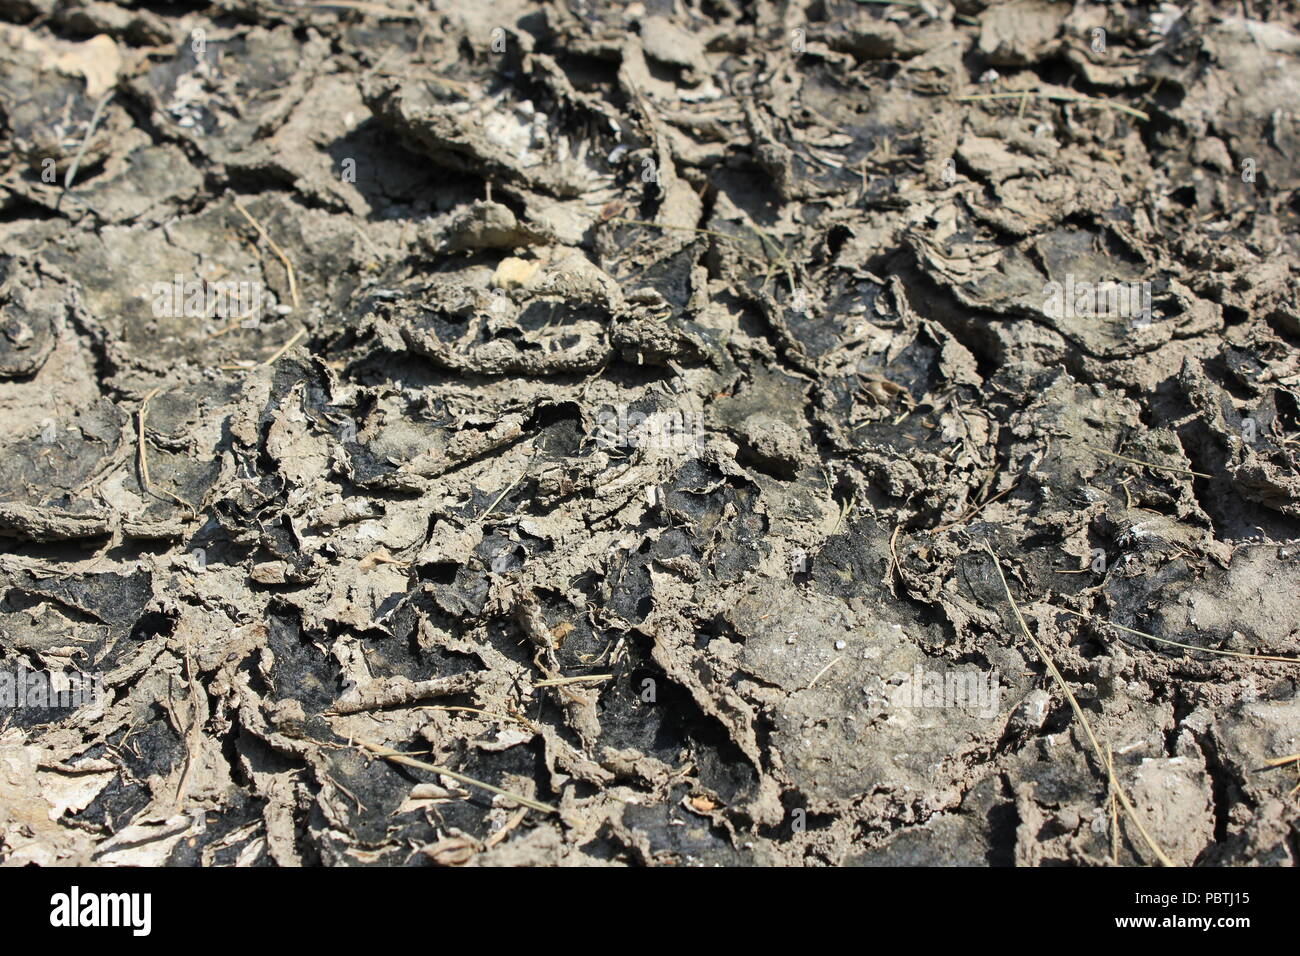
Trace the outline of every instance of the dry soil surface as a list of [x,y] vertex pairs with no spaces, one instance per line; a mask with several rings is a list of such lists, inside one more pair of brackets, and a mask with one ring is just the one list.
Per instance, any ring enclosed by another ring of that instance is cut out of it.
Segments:
[[1294,864],[1299,860],[1300,318],[1296,299],[1300,205],[1300,17],[1287,2],[1059,4],[1036,0],[759,0],[126,3],[95,0],[0,0],[0,859],[10,865],[709,865]]

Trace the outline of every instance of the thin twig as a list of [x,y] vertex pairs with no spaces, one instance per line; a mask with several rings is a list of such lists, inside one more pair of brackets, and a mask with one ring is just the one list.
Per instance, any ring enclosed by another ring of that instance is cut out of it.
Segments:
[[389,761],[447,776],[459,782],[485,790],[513,800],[523,806],[549,813],[557,813],[558,809],[550,805],[503,789],[441,766],[414,759],[394,749],[355,738],[353,742],[363,748]]
[[195,750],[201,743],[202,729],[199,717],[199,692],[195,678],[187,632],[184,642],[185,665],[190,694],[190,723],[186,735],[186,757],[185,766],[178,787],[175,803],[177,813],[182,809],[195,761]]
[[613,674],[604,674],[602,675],[588,675],[549,679],[536,682],[532,686],[537,687],[560,686],[571,684],[584,683],[598,683],[613,679]]
[[527,475],[536,455],[536,451],[528,462],[523,470],[510,484],[506,486],[493,502],[488,507],[477,519],[480,522],[486,519],[504,499],[523,479]]
[[837,657],[833,659],[814,676],[805,689],[811,690],[820,678],[833,666],[843,658]]
[[501,842],[506,836],[522,822],[527,813],[529,808],[521,806],[501,828],[490,835],[484,842],[485,848],[490,848]]
[[[1051,657],[1029,628],[1012,593],[998,558],[990,545],[985,541],[984,546],[991,558],[1015,617],[1023,634],[1031,642],[1053,678],[1066,696],[1076,717],[1080,722],[1101,765],[1107,765],[1105,754],[1080,704]],[[1129,816],[1134,822],[1147,845],[1164,866],[1175,866],[1173,862],[1160,848],[1149,834],[1118,779],[1112,778],[1115,795],[1119,798]]]
[[514,721],[526,727],[532,728],[532,723],[525,718],[513,715],[497,713],[473,707],[453,705],[423,705],[413,709],[422,710],[436,710],[454,712],[469,712],[495,719],[510,721]]
[[1018,486],[1019,482],[1018,478],[1013,484],[1001,492],[983,500],[957,519],[950,523],[931,530],[929,533],[938,533],[949,530],[962,524],[974,517],[987,506],[995,502],[1011,492]]
[[1109,108],[1131,115],[1140,120],[1146,121],[1150,118],[1148,114],[1139,110],[1113,101],[1076,94],[1032,90],[965,95],[954,98],[961,102],[1037,98],[1060,102],[1065,102]]
[[245,320],[249,318],[258,307],[253,305],[241,315],[235,318],[228,324],[208,335],[207,339],[210,340],[217,338],[241,326]]
[[1115,782],[1113,756],[1112,749],[1108,743],[1106,748],[1108,779],[1110,790],[1108,802],[1109,806],[1111,825],[1111,848],[1113,865],[1119,866],[1120,840],[1120,834],[1118,816],[1118,804],[1115,794]]
[[292,300],[295,311],[299,306],[299,298],[297,288],[296,273],[292,263],[284,251],[269,235],[260,222],[256,219],[236,200],[233,205],[257,231],[281,261],[286,270]]
[[1131,634],[1160,643],[1188,650],[1223,656],[1252,660],[1293,664],[1300,664],[1300,659],[1280,656],[1256,654],[1247,652],[1239,652],[1213,648],[1201,647],[1167,639],[1111,622],[1104,622],[1111,626]]
[[[1291,764],[1296,764],[1298,769],[1300,769],[1300,753],[1295,754],[1269,760],[1265,764],[1265,769],[1274,769]],[[1298,785],[1290,790],[1289,795],[1294,795],[1300,792],[1300,784],[1296,784]]]
[[889,541],[890,559],[882,583],[888,583],[892,594],[896,596],[897,592],[894,588],[893,577],[895,571],[899,569],[899,575],[901,578],[901,571],[897,556],[896,545],[896,541],[901,528],[901,523],[895,525]]
[[101,118],[102,111],[115,94],[117,88],[113,88],[103,95],[96,105],[87,128],[87,131],[73,160],[68,170],[65,180],[64,188],[56,200],[55,210],[58,211],[63,197],[71,187],[73,183],[80,164],[83,159],[95,130]]
[[149,470],[146,449],[145,424],[148,403],[161,389],[161,387],[154,387],[143,399],[137,417],[137,449],[139,477],[142,489],[147,493],[151,493]]
[[1174,466],[1161,465],[1119,454],[1082,442],[1076,442],[1084,447],[1097,453],[1133,464],[1155,469],[1209,479],[1213,479],[1211,475]]
[[[1109,621],[1103,621],[1103,623],[1122,631],[1153,641],[1187,650],[1244,659],[1295,664],[1300,664],[1300,659],[1294,658],[1233,651],[1196,646],[1160,637]],[[1056,609],[1092,621],[1090,616],[1067,608]]]
[[281,357],[306,334],[306,328],[300,328],[295,334],[270,357],[260,364],[267,366],[274,364]]
[[359,812],[363,813],[367,813],[367,808],[363,802],[350,790],[337,781],[333,776],[326,774],[325,778],[332,785],[352,799],[358,808]]

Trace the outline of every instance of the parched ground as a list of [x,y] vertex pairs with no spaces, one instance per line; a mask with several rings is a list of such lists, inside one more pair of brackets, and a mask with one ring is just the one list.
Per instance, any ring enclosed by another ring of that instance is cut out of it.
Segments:
[[[1299,860],[1300,318],[1296,298],[1300,207],[1300,35],[1295,7],[1277,2],[1153,4],[675,0],[126,3],[91,0],[0,0],[0,756],[0,859],[8,864],[499,865],[1295,864]],[[83,675],[103,691],[71,707],[29,693],[48,674]]]

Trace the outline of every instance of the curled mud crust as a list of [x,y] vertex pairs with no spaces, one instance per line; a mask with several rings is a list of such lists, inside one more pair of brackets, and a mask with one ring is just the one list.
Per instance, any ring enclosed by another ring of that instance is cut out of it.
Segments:
[[1294,865],[1300,857],[1300,547],[1299,38],[1293,7],[1280,3],[1088,4],[970,0],[715,0],[149,4],[0,0],[0,861],[13,865]]

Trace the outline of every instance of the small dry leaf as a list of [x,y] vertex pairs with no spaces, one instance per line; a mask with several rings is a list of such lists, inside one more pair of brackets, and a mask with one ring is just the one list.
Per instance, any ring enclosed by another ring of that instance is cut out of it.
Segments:
[[458,866],[466,863],[475,856],[478,850],[476,841],[464,836],[446,837],[434,844],[423,847],[420,851],[434,863],[441,866]]
[[492,286],[504,289],[526,285],[538,270],[540,266],[539,262],[526,260],[516,257],[507,257],[500,262],[492,278]]
[[551,636],[556,649],[560,648],[566,636],[574,630],[574,625],[568,622],[562,622],[551,629]]
[[370,570],[381,564],[399,565],[403,563],[392,557],[385,548],[380,548],[367,554],[359,561],[358,566],[360,570]]
[[115,84],[123,63],[123,59],[117,45],[111,37],[101,34],[85,42],[70,45],[53,60],[53,67],[64,74],[84,76],[87,96],[97,99]]

